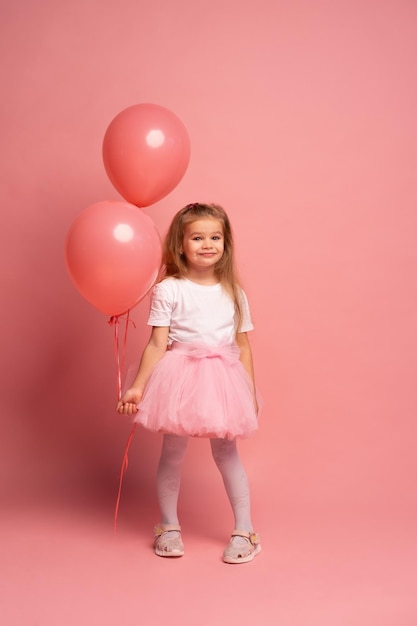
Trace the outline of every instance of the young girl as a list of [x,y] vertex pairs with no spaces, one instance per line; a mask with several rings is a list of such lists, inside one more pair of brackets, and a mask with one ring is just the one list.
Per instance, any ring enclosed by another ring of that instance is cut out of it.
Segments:
[[157,556],[178,557],[184,554],[177,511],[181,467],[189,436],[209,437],[214,460],[221,473],[235,519],[235,529],[222,557],[225,563],[243,563],[251,561],[261,550],[259,538],[252,527],[248,479],[237,452],[236,437],[249,435],[257,429],[257,411],[252,356],[247,332],[253,329],[246,296],[236,281],[232,232],[228,216],[220,206],[196,203],[188,205],[176,214],[169,229],[164,246],[163,263],[165,278],[154,287],[148,324],[152,326],[151,338],[144,350],[137,375],[130,389],[124,393],[117,406],[118,412],[128,415],[136,414],[135,420],[149,430],[164,432],[162,451],[157,474],[157,491],[162,521],[155,529],[154,549]]

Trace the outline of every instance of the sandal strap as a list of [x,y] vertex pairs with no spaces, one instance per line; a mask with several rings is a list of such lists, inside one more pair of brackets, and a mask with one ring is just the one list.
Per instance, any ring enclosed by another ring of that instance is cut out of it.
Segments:
[[249,540],[252,545],[255,546],[260,543],[260,539],[259,534],[253,531],[249,531],[234,530],[231,535],[231,537],[241,537]]
[[181,526],[179,525],[161,524],[159,524],[155,526],[154,531],[154,537],[158,537],[169,531],[174,531],[181,532]]

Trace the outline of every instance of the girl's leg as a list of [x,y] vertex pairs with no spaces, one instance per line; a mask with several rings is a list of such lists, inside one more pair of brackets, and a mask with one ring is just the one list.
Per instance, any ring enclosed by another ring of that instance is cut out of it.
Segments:
[[157,492],[161,515],[161,523],[169,525],[178,525],[177,505],[180,486],[181,470],[182,464],[186,450],[188,438],[174,435],[164,435],[161,454],[157,474]]
[[232,507],[235,520],[235,530],[238,534],[232,534],[230,542],[223,552],[223,560],[228,563],[243,563],[251,561],[261,550],[258,535],[253,530],[250,508],[250,495],[248,479],[239,457],[235,440],[231,441],[223,439],[211,439],[211,445],[213,457],[221,473],[228,496]]
[[211,447],[214,460],[222,476],[228,497],[232,507],[235,520],[235,528],[249,532],[253,530],[250,507],[250,491],[247,476],[239,457],[235,440],[217,439],[211,439]]

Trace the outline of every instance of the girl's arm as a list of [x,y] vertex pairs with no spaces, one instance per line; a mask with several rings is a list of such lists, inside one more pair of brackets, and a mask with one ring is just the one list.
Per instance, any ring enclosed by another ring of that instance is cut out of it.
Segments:
[[142,356],[137,374],[130,388],[123,395],[116,406],[116,410],[122,414],[131,415],[137,412],[137,405],[141,400],[146,383],[153,368],[166,352],[168,339],[169,327],[153,327],[149,341],[144,350]]
[[236,334],[236,342],[240,350],[240,360],[248,373],[251,379],[253,384],[254,396],[255,408],[258,413],[258,407],[256,398],[255,387],[255,381],[253,361],[252,353],[248,337],[246,332],[240,332]]

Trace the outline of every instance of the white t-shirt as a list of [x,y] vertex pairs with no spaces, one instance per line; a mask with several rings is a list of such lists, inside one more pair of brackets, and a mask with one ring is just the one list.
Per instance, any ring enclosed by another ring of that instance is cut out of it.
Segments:
[[[169,346],[173,341],[197,343],[203,343],[207,345],[216,345],[233,344],[235,337],[235,313],[233,301],[224,289],[220,283],[208,286],[195,283],[187,279],[180,279],[169,277],[157,284],[154,288],[148,325],[160,327],[170,326],[168,340]],[[240,290],[243,317],[240,332],[245,332],[253,329],[247,298],[243,290]]]

